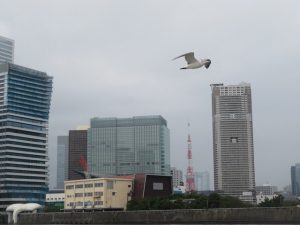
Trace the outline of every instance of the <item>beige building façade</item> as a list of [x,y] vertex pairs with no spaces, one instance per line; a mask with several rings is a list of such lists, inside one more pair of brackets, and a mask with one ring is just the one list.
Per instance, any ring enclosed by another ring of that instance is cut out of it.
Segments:
[[133,186],[133,179],[127,178],[97,178],[93,179],[71,180],[64,182],[64,190],[65,194],[64,209],[67,210],[90,210],[97,209],[101,210],[110,209],[126,209],[127,202],[131,199],[132,192]]

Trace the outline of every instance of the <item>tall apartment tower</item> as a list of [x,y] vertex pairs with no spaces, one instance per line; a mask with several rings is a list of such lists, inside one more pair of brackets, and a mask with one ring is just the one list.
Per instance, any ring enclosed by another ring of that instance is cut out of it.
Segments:
[[0,63],[6,62],[13,63],[14,61],[14,41],[5,37],[1,36],[0,37]]
[[68,136],[58,136],[57,139],[57,181],[56,188],[59,189],[64,189],[64,181],[68,179],[68,166],[69,138]]
[[295,196],[300,197],[300,164],[298,163],[296,163],[294,167],[293,165],[291,168],[291,180],[292,194]]
[[167,127],[167,122],[162,116],[138,116],[140,117],[124,118],[120,119],[116,118],[95,118],[91,119],[91,126],[88,132],[88,150],[87,154],[88,162],[88,170],[91,174],[100,176],[121,175],[140,173],[163,175],[170,175],[170,161],[169,130]]
[[4,210],[9,204],[18,203],[35,202],[43,205],[45,200],[45,195],[48,190],[48,168],[47,164],[48,160],[48,122],[50,105],[52,90],[52,78],[45,73],[35,70],[8,63],[2,63],[0,66],[0,210]]
[[255,203],[255,182],[254,159],[253,134],[251,88],[249,83],[241,83],[238,85],[231,85],[225,86],[222,84],[212,84],[212,101],[213,135],[214,178],[214,182],[215,190],[231,196],[239,197],[242,200]]
[[87,130],[85,129],[79,129],[75,130],[70,130],[69,133],[69,141],[68,162],[68,180],[73,180],[82,179],[84,178],[83,169],[81,165],[81,160],[86,160],[87,156]]
[[180,170],[175,167],[171,167],[171,171],[172,179],[173,188],[181,186],[183,186],[183,174],[182,170]]

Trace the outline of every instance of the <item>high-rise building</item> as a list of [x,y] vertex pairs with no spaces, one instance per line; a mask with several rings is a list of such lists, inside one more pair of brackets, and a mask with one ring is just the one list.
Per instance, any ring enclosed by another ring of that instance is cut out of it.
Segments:
[[64,189],[64,180],[67,180],[68,178],[68,161],[69,141],[69,137],[67,136],[58,136],[57,139],[57,181],[56,188],[59,189]]
[[162,116],[138,116],[140,117],[126,118],[119,119],[117,118],[95,118],[91,119],[91,126],[88,132],[88,151],[87,155],[88,161],[88,169],[91,174],[100,176],[113,175],[121,175],[139,173],[143,173],[161,175],[170,175],[170,159],[169,130],[167,126],[167,122]]
[[254,159],[253,134],[251,88],[249,83],[241,83],[241,84],[224,86],[223,84],[212,84],[212,106],[213,128],[213,146],[214,168],[214,182],[215,190],[222,193],[237,197],[243,200],[255,203],[255,182]]
[[45,73],[35,70],[8,63],[2,63],[0,66],[0,118],[0,182],[0,210],[4,210],[9,204],[18,203],[35,202],[43,205],[45,200],[45,195],[48,189],[48,168],[47,164],[48,160],[48,124],[49,112],[52,90],[52,78]]
[[69,142],[68,163],[68,180],[75,180],[84,178],[84,168],[82,168],[82,160],[86,160],[87,156],[87,130],[85,129],[81,130],[77,129],[79,130],[70,130],[69,133]]
[[295,196],[300,197],[300,164],[298,163],[296,163],[295,166],[291,166],[291,180],[292,194]]
[[183,174],[182,170],[180,170],[175,167],[171,167],[171,171],[170,171],[172,176],[172,180],[173,188],[181,186],[183,186],[184,182],[183,184]]
[[195,178],[196,190],[199,191],[206,191],[210,190],[209,183],[209,173],[206,171],[202,172],[195,172]]
[[14,41],[5,37],[1,36],[0,37],[0,63],[5,62],[13,63],[14,61]]

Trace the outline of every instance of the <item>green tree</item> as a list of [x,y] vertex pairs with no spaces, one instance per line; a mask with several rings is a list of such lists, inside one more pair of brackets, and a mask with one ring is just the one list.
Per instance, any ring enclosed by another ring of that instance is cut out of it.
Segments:
[[166,197],[156,198],[151,198],[136,200],[132,200],[128,202],[127,207],[128,210],[157,210],[180,209],[194,209],[215,208],[224,208],[249,207],[250,205],[243,202],[237,198],[228,196],[223,196],[217,193],[213,193],[207,196],[201,194],[193,193],[189,193],[181,195],[174,195]]
[[288,207],[290,207],[300,205],[300,201],[298,200],[284,200],[283,205],[283,206]]
[[221,199],[220,204],[220,208],[238,208],[245,207],[246,204],[239,199],[231,196],[222,196]]
[[209,195],[208,200],[208,205],[209,207],[207,208],[219,208],[220,206],[221,196],[217,193],[213,193]]
[[260,207],[279,207],[283,206],[284,198],[282,195],[278,195],[271,199],[265,198],[265,200],[257,205]]

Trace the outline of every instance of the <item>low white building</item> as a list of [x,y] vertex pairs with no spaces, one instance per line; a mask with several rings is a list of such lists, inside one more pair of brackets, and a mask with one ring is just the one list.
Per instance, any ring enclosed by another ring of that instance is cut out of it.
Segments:
[[65,187],[64,191],[65,193],[64,210],[87,210],[100,209],[98,210],[113,209],[120,210],[126,209],[127,203],[131,199],[131,195],[133,190],[133,179],[124,177],[115,177],[113,178],[97,178],[91,179],[71,180],[65,181]]
[[262,184],[264,185],[256,186],[255,189],[257,194],[260,194],[261,193],[265,195],[272,195],[276,192],[278,192],[278,190],[277,186],[272,185],[268,184]]
[[182,170],[180,170],[175,167],[171,167],[172,182],[173,188],[175,188],[179,187],[183,185],[183,174]]
[[63,193],[47,193],[46,196],[46,202],[50,203],[51,202],[64,202],[65,196],[65,194]]

